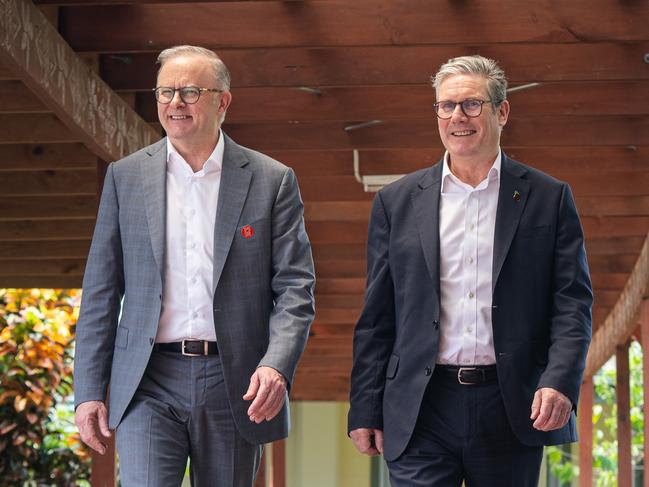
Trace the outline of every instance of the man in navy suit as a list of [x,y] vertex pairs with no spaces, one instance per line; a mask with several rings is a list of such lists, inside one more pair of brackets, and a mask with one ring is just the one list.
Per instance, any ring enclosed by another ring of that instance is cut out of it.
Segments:
[[354,333],[354,352],[348,429],[357,450],[370,455],[384,454],[393,486],[460,487],[464,481],[468,487],[537,486],[543,446],[576,441],[575,413],[591,332],[592,293],[581,226],[569,185],[506,157],[500,148],[500,135],[510,112],[505,74],[495,61],[477,55],[449,59],[433,78],[439,133],[447,152],[437,165],[415,172],[382,189],[374,200],[369,228],[366,303]]

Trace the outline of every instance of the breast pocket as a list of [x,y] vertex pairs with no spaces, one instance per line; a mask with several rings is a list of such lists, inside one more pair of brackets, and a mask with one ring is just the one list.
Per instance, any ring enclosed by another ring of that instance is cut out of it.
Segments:
[[117,332],[115,342],[115,348],[126,349],[128,342],[128,337],[129,329],[122,326],[117,327]]
[[388,365],[386,371],[386,379],[393,379],[396,375],[398,369],[399,363],[399,356],[395,354],[392,354],[388,363]]

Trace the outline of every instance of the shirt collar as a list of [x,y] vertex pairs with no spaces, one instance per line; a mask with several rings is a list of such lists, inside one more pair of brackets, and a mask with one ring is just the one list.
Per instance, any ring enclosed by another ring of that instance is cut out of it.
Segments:
[[442,179],[442,183],[439,190],[443,193],[447,190],[446,185],[450,182],[469,190],[477,190],[486,188],[493,182],[500,182],[500,174],[502,159],[502,153],[500,147],[499,147],[497,155],[488,173],[487,177],[474,188],[463,182],[451,172],[448,162],[449,162],[450,154],[446,151],[443,158]]
[[218,140],[214,149],[204,164],[202,169],[195,174],[189,165],[172,144],[167,136],[167,164],[168,170],[188,173],[191,175],[200,177],[213,172],[220,172],[222,168],[225,144],[224,143],[224,135],[219,128]]

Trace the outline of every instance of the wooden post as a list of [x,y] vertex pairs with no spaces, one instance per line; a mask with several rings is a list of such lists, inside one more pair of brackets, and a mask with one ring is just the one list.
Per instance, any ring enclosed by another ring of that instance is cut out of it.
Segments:
[[282,440],[272,443],[272,467],[270,483],[270,487],[286,487],[286,469],[285,440]]
[[91,456],[92,460],[91,469],[91,483],[92,487],[115,487],[116,483],[115,440],[115,434],[113,431],[113,435],[109,439],[105,440],[107,447],[105,454],[101,455],[93,451]]
[[644,422],[644,451],[643,462],[644,466],[643,487],[649,487],[649,473],[647,468],[649,465],[649,378],[649,299],[644,299],[641,305],[640,310],[641,343],[643,351],[643,408],[645,421]]
[[592,377],[588,377],[584,381],[581,388],[577,417],[578,421],[579,437],[579,487],[592,487],[593,483],[593,455],[592,451],[593,443],[593,436],[592,413],[594,398],[594,386]]
[[269,447],[268,444],[264,449],[261,456],[259,469],[254,483],[254,487],[266,487],[266,469],[267,451]]
[[629,342],[616,347],[616,367],[617,371],[616,378],[618,434],[617,432],[618,448],[618,487],[632,487],[631,431],[630,412],[629,349]]

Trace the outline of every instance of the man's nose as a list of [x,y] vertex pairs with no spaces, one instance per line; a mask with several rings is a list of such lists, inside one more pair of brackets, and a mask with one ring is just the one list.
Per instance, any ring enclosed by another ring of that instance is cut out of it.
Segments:
[[464,119],[468,118],[464,113],[462,109],[461,103],[457,103],[454,108],[451,118],[453,120],[464,120]]
[[174,106],[184,106],[185,104],[181,97],[180,90],[176,90],[174,93],[171,103]]

